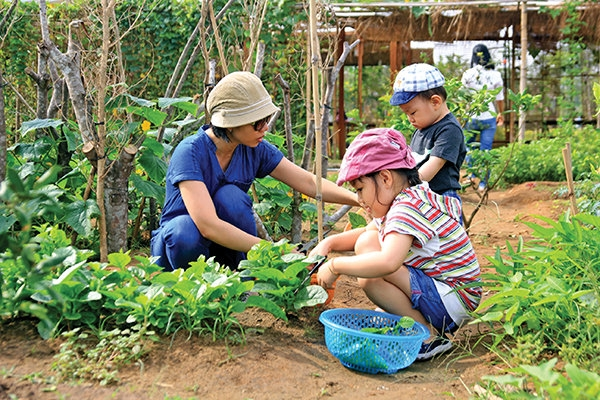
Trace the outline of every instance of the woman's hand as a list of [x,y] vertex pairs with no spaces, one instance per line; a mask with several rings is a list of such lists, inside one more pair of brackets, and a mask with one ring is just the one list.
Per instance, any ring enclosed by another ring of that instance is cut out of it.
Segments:
[[323,264],[319,269],[317,279],[318,284],[326,289],[331,288],[336,280],[339,276],[339,274],[336,274],[333,269],[333,259]]
[[499,113],[496,118],[497,126],[503,126],[504,124],[504,119],[503,115]]

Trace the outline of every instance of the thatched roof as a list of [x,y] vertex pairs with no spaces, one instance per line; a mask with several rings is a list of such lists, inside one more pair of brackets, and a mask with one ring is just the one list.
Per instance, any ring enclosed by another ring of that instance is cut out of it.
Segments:
[[[418,41],[430,41],[451,42],[459,40],[507,40],[506,29],[512,26],[513,41],[520,41],[522,2],[502,0],[473,0],[475,1],[415,2],[385,2],[360,4],[348,2],[332,4],[340,27],[351,27],[355,29],[355,34],[365,42]],[[544,49],[553,48],[564,36],[562,29],[567,26],[567,11],[558,12],[564,5],[562,0],[542,1],[527,1],[527,21],[529,45]],[[578,18],[582,23],[577,34],[587,44],[596,45],[600,44],[600,30],[597,25],[600,20],[600,5],[598,1],[586,1],[576,11]]]

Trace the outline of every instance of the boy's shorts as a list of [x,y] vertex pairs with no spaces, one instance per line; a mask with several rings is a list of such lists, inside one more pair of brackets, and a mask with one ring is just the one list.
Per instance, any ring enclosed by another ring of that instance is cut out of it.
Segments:
[[412,295],[411,300],[414,309],[420,311],[423,315],[435,328],[440,333],[446,332],[451,333],[457,330],[458,326],[452,319],[445,307],[439,294],[433,279],[425,274],[422,270],[409,267],[407,267],[410,274],[410,282]]

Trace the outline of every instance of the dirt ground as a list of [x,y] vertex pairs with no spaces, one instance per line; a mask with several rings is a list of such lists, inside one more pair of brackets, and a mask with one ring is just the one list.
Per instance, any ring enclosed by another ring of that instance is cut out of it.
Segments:
[[[317,399],[321,398],[352,399],[374,398],[379,399],[466,399],[472,397],[473,389],[483,375],[500,373],[500,369],[491,362],[494,358],[480,340],[484,326],[466,326],[457,332],[453,351],[431,361],[417,362],[395,374],[364,374],[345,368],[328,351],[324,342],[323,328],[317,319],[323,307],[304,310],[287,323],[274,319],[271,315],[258,311],[247,311],[238,318],[245,327],[246,345],[227,344],[198,336],[189,337],[182,332],[156,343],[142,361],[121,370],[119,383],[109,386],[85,383],[56,383],[50,368],[58,350],[59,342],[40,340],[32,324],[0,325],[0,399],[261,399]],[[533,215],[543,215],[556,219],[568,208],[568,200],[556,198],[555,192],[563,183],[530,182],[500,191],[494,190],[474,219],[469,232],[483,269],[490,264],[485,257],[493,255],[497,247],[504,248],[507,241],[515,243],[520,235],[528,240],[530,230],[519,221],[534,221]],[[338,282],[334,298],[326,308],[370,308],[374,307],[351,278],[343,277]],[[463,195],[465,214],[469,215],[479,198],[472,188]]]

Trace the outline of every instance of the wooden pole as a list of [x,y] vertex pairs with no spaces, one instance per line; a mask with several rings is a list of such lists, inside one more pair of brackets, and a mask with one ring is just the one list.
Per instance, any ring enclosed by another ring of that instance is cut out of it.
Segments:
[[[345,108],[344,73],[344,68],[342,67],[339,75],[338,104],[338,111],[335,117],[338,131],[337,132],[338,158],[342,159],[345,153],[346,143],[346,135],[347,129]],[[343,28],[339,35],[338,46],[338,58],[342,56],[345,39],[345,28]]]
[[309,10],[310,14],[311,55],[312,73],[312,93],[315,127],[315,164],[316,186],[317,216],[318,236],[320,242],[323,238],[323,212],[322,189],[322,142],[321,115],[319,89],[319,77],[320,55],[316,20],[316,0],[310,0]]
[[357,102],[359,113],[361,120],[363,116],[363,71],[364,43],[365,42],[361,41],[358,46],[358,78],[357,93]]
[[389,54],[390,60],[390,71],[391,75],[390,78],[391,86],[393,86],[397,72],[401,69],[398,60],[398,47],[399,41],[390,41],[390,50]]
[[[525,92],[527,85],[526,86],[527,68],[527,48],[528,44],[527,21],[527,1],[523,1],[521,4],[521,60],[520,77],[519,88],[521,95]],[[519,141],[523,142],[525,138],[526,123],[526,110],[521,109],[519,113]]]
[[568,195],[571,205],[571,210],[574,215],[578,213],[578,210],[574,190],[574,184],[572,170],[571,153],[571,149],[570,144],[568,141],[562,151],[563,158],[568,188]]

